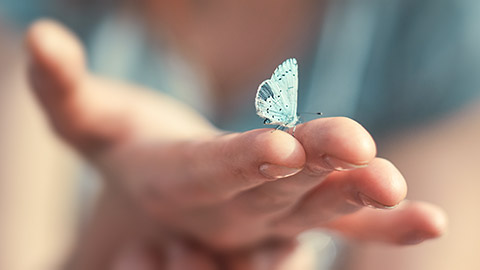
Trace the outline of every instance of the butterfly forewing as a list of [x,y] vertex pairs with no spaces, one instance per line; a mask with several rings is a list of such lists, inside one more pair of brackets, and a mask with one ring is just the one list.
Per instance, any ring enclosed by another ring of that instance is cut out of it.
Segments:
[[286,99],[285,104],[289,104],[294,105],[289,109],[296,117],[297,109],[298,83],[298,67],[297,62],[295,58],[291,58],[286,60],[280,65],[276,69],[272,75],[271,80],[277,83],[279,88],[281,89],[281,96]]
[[279,125],[289,127],[294,126],[298,120],[297,111],[298,74],[297,61],[292,58],[285,61],[280,65],[277,68],[270,79],[261,83],[258,89],[255,103],[257,112],[258,115],[266,119],[265,124]]

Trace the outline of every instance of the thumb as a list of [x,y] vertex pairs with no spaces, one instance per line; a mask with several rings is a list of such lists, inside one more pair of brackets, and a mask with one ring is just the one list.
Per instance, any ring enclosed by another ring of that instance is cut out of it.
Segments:
[[29,75],[32,88],[55,130],[65,139],[84,152],[97,151],[112,143],[123,135],[123,125],[125,118],[122,102],[112,94],[112,85],[91,76],[86,69],[84,48],[76,36],[62,25],[52,20],[43,19],[36,22],[29,28],[26,37],[26,46],[30,56]]
[[26,36],[26,43],[30,58],[30,73],[34,89],[42,102],[47,102],[53,98],[57,99],[70,95],[86,75],[85,55],[83,47],[77,37],[62,25],[54,21],[46,19],[42,19],[34,23],[29,29]]

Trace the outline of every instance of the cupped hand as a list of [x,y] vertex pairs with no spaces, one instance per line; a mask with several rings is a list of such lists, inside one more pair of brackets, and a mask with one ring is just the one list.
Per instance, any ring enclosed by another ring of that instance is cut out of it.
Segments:
[[31,56],[30,75],[32,86],[52,125],[61,136],[94,164],[104,176],[106,189],[110,189],[133,213],[142,215],[141,221],[150,223],[150,229],[190,238],[214,250],[235,249],[252,246],[271,239],[291,239],[301,232],[313,228],[326,228],[338,231],[354,239],[402,244],[414,243],[441,235],[445,226],[445,218],[441,211],[435,207],[419,202],[407,202],[396,208],[405,197],[407,189],[405,181],[399,171],[387,160],[376,157],[375,143],[367,131],[355,121],[345,118],[323,118],[298,125],[293,136],[287,132],[261,129],[240,133],[227,133],[217,129],[188,107],[168,97],[136,86],[97,77],[86,71],[84,51],[79,41],[63,27],[51,21],[40,21],[33,25],[27,34],[27,45]]

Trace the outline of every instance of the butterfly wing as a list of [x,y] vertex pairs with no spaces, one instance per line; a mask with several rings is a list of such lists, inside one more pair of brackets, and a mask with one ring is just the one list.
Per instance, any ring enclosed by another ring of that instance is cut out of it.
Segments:
[[276,69],[272,75],[271,80],[275,82],[281,90],[281,96],[285,99],[283,104],[288,104],[292,106],[287,107],[289,113],[296,117],[297,111],[298,82],[298,66],[297,62],[295,58],[291,58],[286,60],[280,65]]
[[297,110],[298,76],[298,70],[297,61],[293,58],[286,60],[276,68],[271,78],[261,83],[257,91],[255,104],[257,113],[260,117],[265,118],[265,124],[278,125],[289,127],[293,127],[298,121]]

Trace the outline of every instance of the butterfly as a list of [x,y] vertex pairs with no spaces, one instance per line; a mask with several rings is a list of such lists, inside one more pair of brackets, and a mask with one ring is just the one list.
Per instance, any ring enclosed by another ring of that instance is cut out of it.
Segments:
[[263,81],[259,86],[256,94],[255,105],[257,115],[265,119],[263,124],[274,125],[284,128],[289,128],[294,127],[299,122],[299,118],[297,114],[298,77],[298,66],[295,58],[291,58],[286,60],[276,68],[270,79]]

